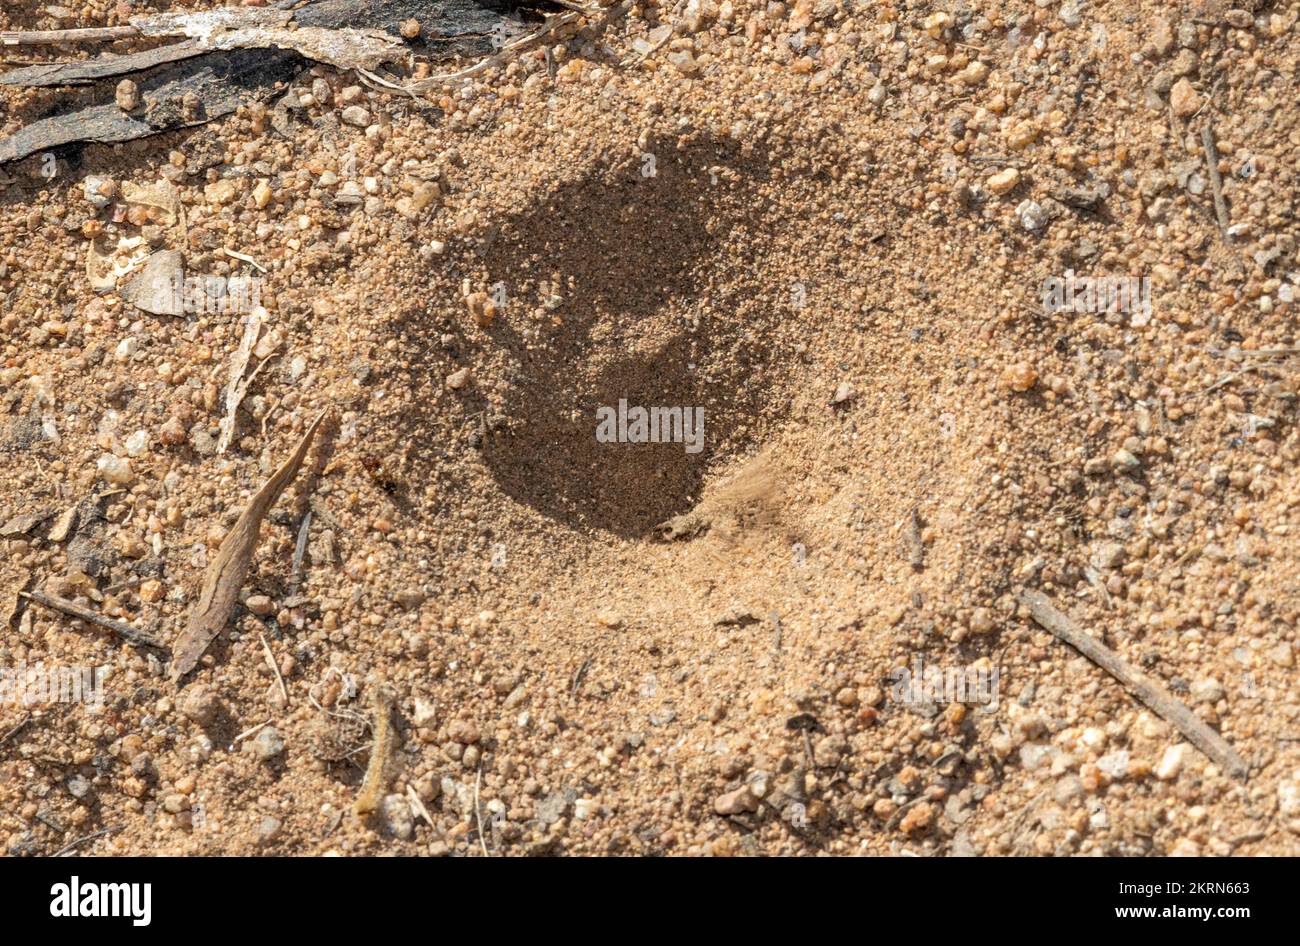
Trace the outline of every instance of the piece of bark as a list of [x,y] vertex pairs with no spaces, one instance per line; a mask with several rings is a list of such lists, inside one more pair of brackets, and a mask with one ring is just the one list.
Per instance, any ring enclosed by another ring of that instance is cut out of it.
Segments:
[[513,33],[522,33],[527,29],[522,22],[508,16],[516,4],[493,0],[319,0],[294,12],[294,22],[304,27],[348,27],[381,30],[399,36],[402,21],[414,19],[422,23],[424,43],[436,43],[440,49],[449,43],[463,42],[456,54],[484,55],[493,51]]
[[382,685],[372,694],[373,716],[372,730],[374,734],[369,761],[361,789],[354,803],[353,810],[358,817],[366,817],[378,809],[388,785],[387,773],[389,760],[394,747],[392,716],[395,703],[395,695],[390,688]]
[[117,56],[103,56],[86,61],[41,63],[16,69],[0,74],[0,85],[28,87],[72,86],[89,84],[100,80],[137,72],[200,55],[204,51],[190,40],[142,52]]
[[256,546],[262,522],[283,491],[295,477],[325,416],[323,411],[307,430],[294,452],[255,494],[221,545],[216,556],[206,570],[200,596],[190,613],[186,628],[176,642],[171,674],[175,684],[193,669],[211,642],[225,627],[235,606]]
[[398,61],[406,55],[400,44],[392,37],[381,31],[370,30],[299,27],[293,30],[284,28],[235,30],[223,32],[202,43],[205,49],[276,48],[292,50],[312,60],[342,69],[373,69],[383,63]]
[[1247,763],[1224,739],[1196,716],[1190,709],[1111,650],[1054,607],[1044,594],[1032,590],[1023,590],[1018,597],[1039,625],[1080,652],[1111,675],[1144,704],[1174,726],[1221,769],[1236,778],[1245,779],[1249,771]]
[[28,534],[39,525],[53,516],[54,510],[41,510],[41,511],[18,514],[0,526],[0,538],[11,538]]
[[[205,123],[229,114],[295,74],[308,56],[343,68],[368,69],[413,50],[439,61],[456,57],[488,57],[471,69],[482,69],[512,49],[509,42],[528,32],[507,3],[475,0],[322,0],[289,12],[295,0],[283,0],[272,10],[229,8],[197,14],[165,14],[133,20],[130,35],[153,37],[182,34],[188,38],[170,46],[121,57],[103,57],[89,62],[38,64],[0,75],[0,83],[24,87],[83,84],[139,71],[142,95],[147,105],[144,114],[126,113],[113,102],[34,122],[0,143],[0,165],[77,142],[119,143]],[[407,19],[416,19],[426,27],[419,41],[400,42],[400,24]],[[187,112],[179,103],[189,93],[200,107]],[[290,32],[287,22],[299,28]]]
[[[159,70],[141,81],[141,94],[146,107],[142,115],[125,112],[114,103],[96,106],[32,123],[0,143],[0,165],[75,142],[116,143],[142,138],[173,130],[199,125],[231,113],[276,83],[290,80],[303,60],[291,51],[274,49],[218,52]],[[191,93],[199,106],[192,112],[185,111],[183,97]]]
[[[493,35],[505,38],[523,30],[522,24],[505,17],[506,8],[465,0],[323,0],[297,11],[251,8],[227,8],[196,13],[169,13],[132,18],[130,27],[120,27],[114,38],[137,36],[153,38],[186,37],[182,42],[128,55],[99,57],[89,61],[40,63],[0,74],[0,86],[41,87],[84,84],[144,70],[224,49],[281,47],[298,51],[305,56],[343,68],[371,68],[403,49],[417,49],[438,59],[487,55],[494,51]],[[413,44],[399,43],[401,22],[416,18],[425,28],[424,40]],[[291,20],[298,29],[288,30]]]
[[[224,8],[193,13],[167,13],[131,19],[142,36],[157,37],[183,36],[191,40],[198,51],[261,48],[290,49],[316,61],[342,68],[373,68],[396,57],[398,47],[404,47],[399,38],[400,26],[395,22],[390,32],[358,26],[356,18],[369,10],[375,0],[347,0],[322,17],[320,25],[295,23],[292,11],[260,8]],[[432,4],[421,4],[427,11]]]
[[924,567],[925,548],[922,533],[922,523],[918,509],[914,508],[911,514],[907,532],[908,554],[909,564],[914,568],[919,569]]
[[293,18],[292,11],[272,8],[225,7],[206,11],[188,12],[170,12],[137,16],[128,21],[142,36],[166,38],[180,36],[196,39],[206,39],[219,32],[234,29],[285,27]]

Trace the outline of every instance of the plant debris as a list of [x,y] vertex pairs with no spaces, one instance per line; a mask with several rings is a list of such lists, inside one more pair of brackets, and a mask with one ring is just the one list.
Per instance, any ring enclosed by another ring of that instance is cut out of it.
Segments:
[[206,570],[200,597],[191,611],[186,628],[176,642],[172,670],[172,682],[178,682],[193,669],[211,642],[225,626],[234,608],[257,542],[262,522],[283,491],[294,479],[326,414],[322,412],[310,426],[291,456],[258,490],[223,541],[216,556]]
[[125,640],[136,645],[153,648],[166,652],[168,648],[164,643],[147,632],[140,630],[122,622],[104,616],[71,601],[36,590],[20,592],[20,597],[26,598],[44,606],[53,609],[108,630]]
[[1019,597],[1037,623],[1063,641],[1069,644],[1112,676],[1147,706],[1176,727],[1222,769],[1233,777],[1245,779],[1250,771],[1248,765],[1226,741],[1198,718],[1182,703],[1056,609],[1044,594],[1026,589]]
[[469,0],[321,0],[300,9],[229,8],[193,13],[169,13],[133,18],[129,27],[109,33],[72,31],[63,40],[52,34],[0,34],[0,45],[131,38],[183,38],[182,42],[143,52],[82,62],[39,63],[0,74],[0,85],[31,87],[85,84],[138,72],[143,107],[129,112],[114,104],[92,106],[32,123],[0,143],[0,165],[75,142],[123,142],[209,122],[267,94],[301,68],[304,59],[371,74],[381,64],[407,60],[415,50],[401,34],[401,24],[416,16],[437,24],[437,32],[420,49],[428,57],[441,60],[460,55],[488,56],[498,44],[524,31],[519,21]]

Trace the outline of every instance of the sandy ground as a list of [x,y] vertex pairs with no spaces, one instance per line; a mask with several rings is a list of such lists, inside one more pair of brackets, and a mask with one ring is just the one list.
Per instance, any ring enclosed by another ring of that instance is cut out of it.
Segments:
[[[82,853],[1208,855],[1300,853],[1300,712],[1295,665],[1300,565],[1296,221],[1297,3],[880,2],[619,4],[464,85],[418,99],[361,87],[353,74],[318,66],[230,119],[125,145],[74,148],[0,168],[0,616],[0,663],[12,687],[0,706],[0,850],[46,855],[82,838]],[[234,619],[178,687],[164,655],[17,597],[26,588],[54,593],[174,642],[196,602],[204,570],[252,494],[322,410],[330,412],[304,471],[266,520]],[[265,322],[231,448],[216,452],[231,365],[248,313],[147,314],[89,280],[88,250],[181,250],[187,275],[258,277]],[[1032,623],[1015,594],[1034,588],[1217,729],[1252,767],[1248,780],[1231,778],[1090,662]],[[600,442],[596,412],[619,404],[703,408],[703,446]],[[91,4],[5,3],[0,30],[112,25],[130,14],[197,4]],[[102,707],[12,699],[18,670],[107,667]],[[1043,281],[1067,276],[1147,278],[1151,305],[1044,307]],[[61,104],[112,101],[107,88],[0,92],[0,134],[10,134]],[[992,701],[899,688],[917,666],[995,676]],[[1230,229],[1220,230],[1200,130],[1212,125]],[[128,202],[129,187],[173,188],[178,212]],[[378,810],[354,813],[370,766]],[[60,52],[23,48],[10,62]]]

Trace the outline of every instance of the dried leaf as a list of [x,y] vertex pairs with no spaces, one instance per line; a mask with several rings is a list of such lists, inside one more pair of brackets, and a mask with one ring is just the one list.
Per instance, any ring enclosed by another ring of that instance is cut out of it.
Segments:
[[192,670],[213,639],[225,627],[234,608],[257,543],[262,521],[297,473],[325,416],[323,411],[312,424],[289,459],[269,478],[252,498],[207,568],[200,597],[191,611],[186,627],[176,643],[172,668],[172,681],[177,682]]
[[150,256],[142,272],[124,288],[121,294],[124,300],[144,311],[158,315],[180,316],[184,314],[184,278],[181,252],[176,250],[160,250]]
[[25,570],[21,570],[17,581],[7,582],[10,590],[0,594],[0,630],[9,628],[18,612],[22,592],[30,582],[30,573]]

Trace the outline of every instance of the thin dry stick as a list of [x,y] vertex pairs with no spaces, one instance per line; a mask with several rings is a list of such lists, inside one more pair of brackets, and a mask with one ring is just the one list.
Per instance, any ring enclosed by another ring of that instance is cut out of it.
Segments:
[[1204,390],[1193,395],[1191,397],[1198,397],[1207,395],[1221,388],[1251,371],[1255,370],[1256,366],[1250,366],[1241,370],[1226,375]]
[[94,839],[123,830],[124,825],[115,825],[104,828],[75,840],[66,845],[53,854],[52,857],[59,857]]
[[133,644],[155,648],[164,652],[168,649],[165,644],[148,633],[116,620],[105,617],[89,609],[62,598],[36,591],[19,592],[21,596],[51,609],[56,610],[108,630]]
[[281,673],[277,665],[270,647],[264,636],[259,634],[259,638],[261,642],[267,662],[276,678],[282,695],[287,706],[289,700],[289,695]]
[[30,723],[32,717],[29,715],[7,732],[0,736],[0,746],[2,746],[19,733]]
[[232,744],[237,744],[260,731],[270,724],[272,720],[267,720],[238,734],[233,740]]
[[84,42],[94,42],[111,41],[140,35],[135,26],[123,26],[96,28],[84,28],[44,31],[20,31],[0,33],[0,46],[45,45]]
[[1039,591],[1025,590],[1018,595],[1020,602],[1028,608],[1034,620],[1045,629],[1077,650],[1110,674],[1143,703],[1182,732],[1184,736],[1227,773],[1243,780],[1249,773],[1247,763],[1226,741],[1159,685],[1150,680],[1053,606],[1049,599]]
[[591,659],[589,656],[584,659],[575,672],[571,680],[571,698],[576,698],[583,681],[591,663]]
[[482,765],[481,760],[477,771],[474,794],[474,806],[476,818],[478,834],[481,847],[484,857],[491,857],[485,842],[484,837],[483,825],[479,800],[482,772]]
[[245,36],[260,30],[271,32],[288,24],[294,18],[292,13],[280,10],[242,9],[236,7],[196,13],[167,13],[133,18],[129,24],[120,26],[41,31],[0,32],[0,46],[10,46],[105,42],[135,37],[164,38],[187,37],[200,39],[205,43],[217,43],[224,35],[237,34],[243,29]]
[[436,829],[436,825],[426,807],[413,786],[409,784],[407,786],[407,797],[416,813],[428,823],[430,827]]
[[1208,123],[1202,128],[1201,134],[1203,147],[1205,154],[1218,224],[1222,240],[1226,245],[1230,242],[1228,213],[1223,191],[1222,181],[1218,168],[1219,157],[1212,124]]
[[301,580],[303,563],[308,546],[309,532],[312,517],[312,513],[309,508],[304,515],[298,533],[291,564],[290,585],[291,592],[296,593]]
[[[1248,373],[1258,371],[1272,366],[1266,363],[1249,364],[1239,370],[1225,375],[1213,384],[1202,391],[1190,396],[1195,397],[1207,395],[1232,382]],[[1254,350],[1243,353],[1252,357],[1283,357],[1300,353],[1300,348],[1272,348]]]

